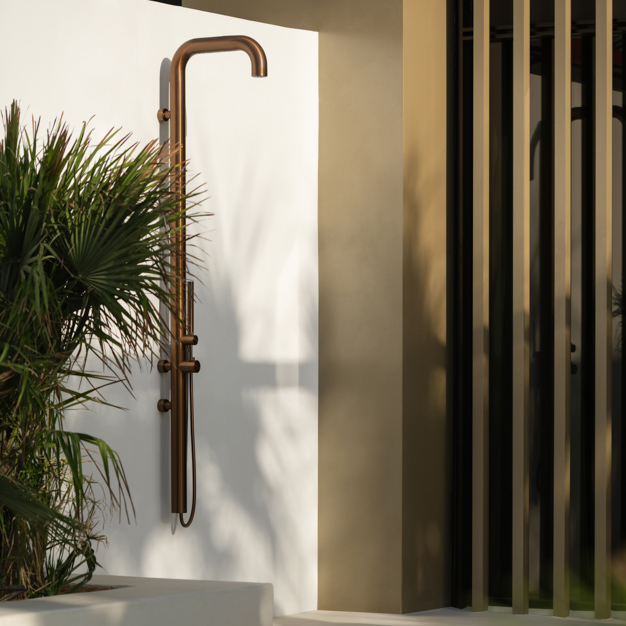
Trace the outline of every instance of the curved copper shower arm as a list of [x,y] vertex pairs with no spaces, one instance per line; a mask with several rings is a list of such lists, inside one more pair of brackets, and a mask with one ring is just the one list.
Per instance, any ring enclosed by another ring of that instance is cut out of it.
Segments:
[[[185,96],[185,70],[187,63],[191,57],[197,54],[234,51],[240,50],[247,53],[251,61],[252,77],[267,77],[267,60],[263,48],[254,39],[244,36],[226,36],[222,37],[199,38],[190,40],[180,46],[173,57],[170,70],[170,92],[171,126],[170,138],[172,146],[179,147],[180,151],[175,153],[171,165],[179,167],[185,160],[186,155],[185,144]],[[184,180],[180,186],[184,192]]]
[[[248,36],[227,36],[191,39],[179,47],[172,60],[170,72],[170,111],[160,110],[159,121],[170,120],[171,165],[173,174],[173,188],[180,198],[181,217],[174,222],[174,253],[171,260],[172,268],[171,288],[175,304],[171,317],[171,363],[160,361],[159,372],[171,371],[171,403],[163,399],[159,401],[159,409],[163,412],[171,408],[171,512],[180,514],[182,526],[189,526],[194,514],[185,523],[181,515],[187,510],[186,479],[188,392],[193,387],[189,378],[199,370],[199,363],[192,357],[192,346],[198,341],[193,335],[193,301],[187,303],[185,294],[186,256],[184,201],[186,186],[184,164],[186,160],[185,132],[186,118],[185,68],[190,58],[197,54],[218,52],[243,51],[249,55],[252,68],[252,76],[267,77],[267,59],[264,51],[258,42]],[[194,511],[195,507],[195,450],[192,444],[192,453],[194,465]]]
[[[185,195],[186,187],[185,172],[181,165],[186,161],[186,143],[185,138],[186,116],[186,90],[185,71],[187,63],[191,57],[197,54],[234,51],[240,50],[247,53],[251,61],[252,77],[267,77],[267,59],[264,51],[258,42],[248,36],[223,36],[221,37],[198,38],[187,41],[178,48],[173,57],[170,70],[170,144],[173,149],[171,160],[171,164],[176,177],[178,189],[181,195]],[[175,266],[179,276],[184,276],[186,269],[185,265],[186,253],[185,238],[180,235],[177,248],[180,252],[180,265]],[[181,305],[180,311],[184,311],[184,294],[178,291],[178,301]],[[174,223],[176,228],[186,225],[184,215],[179,222]]]

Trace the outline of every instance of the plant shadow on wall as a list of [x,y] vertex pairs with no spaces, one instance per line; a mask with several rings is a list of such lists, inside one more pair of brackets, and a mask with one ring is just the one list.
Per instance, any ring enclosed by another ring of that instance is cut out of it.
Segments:
[[[209,385],[196,384],[196,424],[205,472],[199,472],[205,482],[200,502],[209,531],[202,536],[203,554],[211,569],[206,575],[222,579],[239,578],[274,581],[276,589],[276,610],[279,614],[306,603],[300,595],[315,584],[310,566],[317,556],[304,553],[311,544],[311,530],[302,518],[312,500],[308,490],[317,466],[312,438],[317,436],[316,409],[307,404],[317,393],[317,363],[304,361],[303,343],[317,344],[317,308],[313,301],[303,302],[303,295],[291,291],[297,269],[297,240],[286,246],[274,239],[281,230],[279,210],[263,191],[263,182],[253,177],[255,166],[252,160],[242,171],[248,184],[240,186],[246,196],[236,203],[247,207],[253,203],[264,208],[262,213],[239,220],[226,245],[215,257],[230,258],[229,250],[236,251],[223,267],[213,266],[209,290],[201,286],[199,296],[206,305],[197,307],[198,329],[205,329],[197,354],[207,368],[204,375]],[[297,300],[297,310],[283,310]],[[309,519],[316,520],[316,511],[311,509]],[[216,226],[224,232],[224,221]]]
[[[207,249],[196,245],[194,252],[200,266],[210,267],[207,276],[197,271],[195,319],[195,331],[200,340],[193,353],[203,366],[194,379],[198,490],[195,520],[189,531],[176,527],[175,538],[164,532],[163,523],[171,521],[169,491],[162,502],[166,517],[138,520],[142,527],[130,542],[121,528],[119,540],[105,556],[108,571],[130,571],[142,575],[234,580],[274,581],[277,611],[281,613],[298,604],[302,592],[315,586],[315,571],[309,566],[316,561],[315,534],[307,524],[315,524],[317,510],[305,511],[315,499],[310,490],[316,471],[317,410],[312,404],[317,394],[317,364],[314,356],[305,354],[303,344],[309,343],[317,353],[317,301],[307,300],[292,287],[305,269],[299,257],[297,235],[286,244],[276,240],[284,226],[279,204],[266,193],[266,182],[254,175],[255,161],[242,150],[237,155],[244,183],[234,186],[242,196],[228,199],[228,207],[239,207],[234,227],[226,224],[226,208],[214,207],[216,225],[200,221],[190,232],[201,232],[200,240],[212,239]],[[145,389],[138,391],[136,406],[155,406],[154,382],[146,381]],[[285,335],[299,335],[285,347]],[[297,311],[281,309],[297,301]],[[210,228],[219,231],[219,238],[205,232]],[[158,462],[169,469],[166,454]],[[251,206],[262,207],[262,211],[249,210]],[[169,413],[159,419],[169,420]]]
[[[280,615],[289,609],[284,602],[302,605],[300,585],[309,588],[311,582],[301,585],[307,577],[315,574],[308,570],[315,559],[304,553],[311,538],[302,516],[310,505],[309,488],[311,461],[316,465],[307,433],[317,431],[302,391],[317,392],[312,378],[317,375],[315,364],[273,361],[270,355],[266,360],[246,359],[241,353],[243,334],[236,318],[241,312],[230,295],[223,292],[219,300],[215,300],[203,311],[205,319],[220,333],[208,342],[207,350],[220,356],[207,374],[212,379],[209,387],[196,386],[196,431],[199,436],[199,472],[204,483],[199,502],[208,531],[198,537],[208,569],[206,576],[222,579],[272,580],[276,588],[276,610]],[[311,510],[309,519],[316,520],[316,510]],[[267,331],[280,333],[279,327]]]
[[[5,600],[19,593],[24,598],[74,591],[90,579],[97,565],[94,546],[106,540],[96,521],[108,502],[129,520],[134,510],[120,457],[102,439],[64,429],[64,413],[69,407],[103,401],[99,389],[114,382],[127,382],[131,363],[158,343],[163,329],[157,303],[171,301],[159,282],[170,275],[168,228],[177,217],[178,200],[166,185],[170,172],[163,166],[168,156],[156,141],[140,149],[112,131],[96,144],[84,124],[75,139],[61,119],[53,124],[43,140],[36,120],[30,129],[21,126],[19,106],[15,103],[3,115],[4,135],[0,143],[0,580]],[[92,374],[84,368],[88,354],[100,359],[108,373]],[[77,391],[68,382],[72,375],[87,383],[87,390]]]
[[[404,480],[405,502],[420,503],[404,508],[403,525],[414,530],[412,536],[407,534],[405,550],[407,582],[422,598],[432,598],[432,608],[440,606],[438,598],[449,576],[447,564],[451,557],[445,536],[450,520],[450,504],[448,500],[452,482],[450,453],[442,454],[442,450],[450,450],[452,433],[447,410],[447,375],[449,354],[446,345],[447,327],[446,302],[450,279],[447,268],[446,247],[446,219],[441,218],[442,204],[446,204],[446,194],[442,193],[441,174],[436,164],[420,163],[417,156],[408,154],[404,191],[403,327],[404,361],[403,370],[404,440],[405,470],[415,480]],[[414,487],[424,475],[439,476],[448,487],[439,491],[433,489],[417,494]]]

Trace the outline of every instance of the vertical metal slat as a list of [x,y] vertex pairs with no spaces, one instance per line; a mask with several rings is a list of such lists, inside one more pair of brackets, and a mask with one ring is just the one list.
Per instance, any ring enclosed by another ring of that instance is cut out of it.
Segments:
[[[619,445],[620,455],[619,461],[620,469],[618,476],[619,486],[617,492],[621,494],[618,500],[620,511],[618,526],[613,532],[619,532],[618,542],[622,544],[626,539],[625,525],[626,519],[626,503],[624,499],[623,491],[626,487],[626,353],[624,347],[626,343],[622,335],[621,366],[621,376],[617,383],[621,388],[621,411],[619,415],[615,414],[615,418],[620,424],[619,442],[614,442]],[[622,119],[621,130],[621,208],[622,217],[621,230],[621,287],[623,297],[623,289],[626,278],[626,143],[626,120]],[[626,107],[626,81],[623,76],[621,87],[622,103],[622,114]],[[626,33],[621,33],[621,40],[622,51],[626,49]]]
[[612,38],[612,0],[596,0],[596,69],[595,146],[596,158],[595,181],[595,402],[595,537],[594,541],[595,579],[594,601],[596,618],[601,619],[609,618],[611,613],[610,575],[610,484],[611,462],[611,405],[612,329],[611,305],[612,301]]
[[472,515],[472,610],[481,611],[488,609],[488,343],[489,321],[489,0],[474,0],[474,82],[473,111],[474,123],[473,146],[473,280],[472,382],[473,464]]
[[570,389],[571,367],[571,316],[570,312],[571,288],[571,0],[555,0],[554,132],[554,349],[554,472],[553,586],[553,611],[556,616],[567,617],[569,613],[570,488]]
[[528,528],[529,506],[529,346],[530,274],[530,0],[514,0],[513,29],[513,266],[513,384],[512,388],[513,418],[512,540],[512,601],[513,613],[528,613]]

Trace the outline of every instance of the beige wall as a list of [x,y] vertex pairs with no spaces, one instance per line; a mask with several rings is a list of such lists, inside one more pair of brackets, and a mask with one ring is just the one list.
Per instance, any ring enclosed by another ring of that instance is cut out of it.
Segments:
[[329,13],[333,20],[320,34],[320,180],[319,231],[320,251],[320,428],[319,607],[401,613],[402,459],[402,2],[398,1],[356,3],[352,0],[335,3],[341,11]]
[[446,215],[448,199],[447,184],[447,123],[446,116],[447,80],[446,3],[440,1],[404,0],[404,95],[403,118],[404,145],[403,350],[403,479],[403,564],[404,612],[450,605],[451,525],[451,424],[447,404],[447,259]]
[[438,0],[183,0],[184,6],[257,21],[320,31],[320,140],[319,195],[320,294],[319,609],[400,613],[449,605],[449,431],[446,410],[446,2]]

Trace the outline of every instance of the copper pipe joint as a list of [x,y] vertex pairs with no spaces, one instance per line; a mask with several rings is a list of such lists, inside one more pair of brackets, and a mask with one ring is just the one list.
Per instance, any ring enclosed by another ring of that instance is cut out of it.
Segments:
[[157,370],[161,373],[166,373],[170,371],[171,371],[171,363],[167,360],[159,360],[157,366]]
[[157,404],[158,411],[162,413],[165,413],[170,411],[171,407],[171,402],[167,399],[160,399]]
[[181,341],[183,345],[197,345],[198,343],[198,339],[197,335],[184,335],[181,337]]
[[180,362],[178,367],[182,372],[187,373],[199,373],[201,366],[200,362],[195,359],[188,361],[184,361]]

